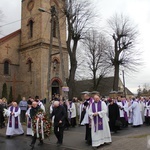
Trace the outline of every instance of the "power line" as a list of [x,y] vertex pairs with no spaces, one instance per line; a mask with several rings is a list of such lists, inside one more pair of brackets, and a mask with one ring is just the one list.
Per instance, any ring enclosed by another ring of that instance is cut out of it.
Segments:
[[[26,17],[19,20],[14,21],[3,25],[0,25],[0,27],[2,27],[10,25],[21,21],[25,19],[29,18],[29,16]],[[39,13],[40,12],[37,13],[32,15],[31,17],[34,16],[38,15]]]
[[17,22],[22,21],[20,20],[22,19],[18,20],[5,24],[0,26],[1,27],[3,27]]

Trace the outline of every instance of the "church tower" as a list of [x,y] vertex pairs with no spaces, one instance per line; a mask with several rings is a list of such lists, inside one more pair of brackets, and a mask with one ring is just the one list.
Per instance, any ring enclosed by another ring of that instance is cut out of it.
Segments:
[[[41,12],[37,9],[42,8],[50,13],[51,6],[55,6],[57,10],[59,18],[60,35],[61,39],[63,54],[64,65],[65,71],[65,79],[68,75],[68,55],[66,47],[66,24],[65,17],[62,12],[65,2],[64,0],[22,0],[22,11],[21,34],[20,42],[19,57],[19,80],[24,81],[20,84],[19,93],[23,96],[33,96],[38,95],[42,98],[47,98],[47,92],[48,70],[48,55],[50,44],[50,39],[51,19],[51,15],[45,12]],[[61,89],[63,85],[62,77],[61,64],[60,58],[57,32],[55,23],[54,21],[53,36],[53,40],[51,62],[51,66],[50,70],[51,76],[50,82],[51,88],[51,94],[57,93],[58,94],[62,94]]]

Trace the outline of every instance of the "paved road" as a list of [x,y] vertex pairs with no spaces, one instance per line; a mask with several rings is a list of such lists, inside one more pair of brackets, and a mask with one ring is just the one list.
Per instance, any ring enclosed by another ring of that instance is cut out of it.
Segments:
[[[5,137],[1,136],[0,139],[0,149],[3,150],[29,150],[32,148],[29,146],[31,141],[29,137],[22,136],[14,137],[11,139],[6,139]],[[55,150],[74,150],[63,146],[61,147],[57,147],[56,144],[52,144],[48,143],[48,145],[46,141],[46,144],[45,142],[43,146],[38,146],[37,143],[38,145],[38,141],[35,146],[35,150],[50,150],[48,149]]]
[[[112,144],[103,146],[100,147],[99,150],[150,150],[150,145],[146,145],[148,144],[148,138],[150,142],[150,126],[143,126],[139,128],[134,128],[130,127],[127,129],[122,130],[118,133],[116,134],[112,134]],[[82,125],[82,127],[79,127],[73,128],[67,131],[65,131],[64,136],[64,142],[62,146],[61,147],[57,147],[55,143],[56,143],[56,139],[54,135],[52,134],[50,138],[51,139],[46,139],[44,144],[41,149],[41,147],[36,145],[35,148],[35,150],[50,150],[48,149],[55,150],[90,150],[93,148],[92,147],[87,145],[84,140],[84,133],[85,129]],[[0,150],[30,150],[30,146],[29,146],[31,141],[31,137],[24,136],[20,136],[14,137],[11,139],[6,139],[5,134],[5,129],[1,130],[0,128]]]

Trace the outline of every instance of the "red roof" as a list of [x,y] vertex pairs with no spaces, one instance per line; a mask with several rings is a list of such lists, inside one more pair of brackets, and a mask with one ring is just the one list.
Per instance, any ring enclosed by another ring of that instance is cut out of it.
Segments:
[[18,30],[0,39],[0,43],[2,43],[16,36],[21,33],[21,29]]

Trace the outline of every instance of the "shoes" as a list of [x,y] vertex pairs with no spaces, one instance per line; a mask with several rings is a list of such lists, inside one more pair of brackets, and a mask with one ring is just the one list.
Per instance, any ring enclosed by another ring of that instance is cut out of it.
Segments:
[[43,145],[43,141],[39,141],[41,142],[37,145],[39,146],[42,146]]
[[61,146],[63,144],[61,142],[57,142],[57,146]]
[[31,150],[35,149],[34,148],[34,144],[30,144]]
[[24,135],[24,133],[23,133],[19,135]]
[[88,141],[85,142],[89,145],[92,145],[92,142]]
[[58,143],[57,145],[58,147],[62,145],[62,143]]
[[7,136],[5,137],[9,139],[13,137],[9,135],[7,135]]

